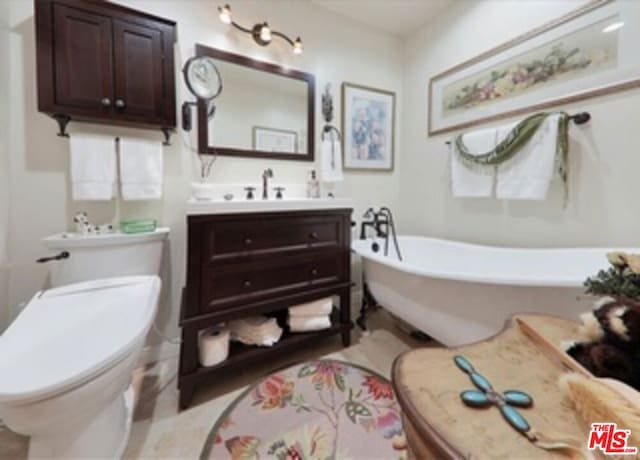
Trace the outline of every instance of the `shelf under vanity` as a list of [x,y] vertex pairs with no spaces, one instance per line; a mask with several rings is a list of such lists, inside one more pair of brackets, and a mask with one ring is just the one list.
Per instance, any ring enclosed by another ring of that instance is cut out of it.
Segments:
[[[350,200],[320,200],[305,209],[298,206],[298,200],[291,200],[288,207],[285,200],[273,207],[273,200],[257,201],[243,208],[243,202],[191,202],[188,206],[188,236],[187,281],[183,294],[181,317],[182,339],[178,385],[180,392],[180,409],[188,407],[198,386],[231,370],[312,344],[332,336],[341,335],[344,347],[349,345],[352,326],[350,314],[350,229],[352,206]],[[314,332],[292,333],[285,327],[281,340],[271,347],[261,347],[232,343],[228,358],[215,366],[203,367],[199,364],[199,331],[231,320],[257,315],[279,316],[281,325],[287,308],[327,297],[339,298],[339,302],[332,315],[332,327]]]
[[217,372],[234,368],[240,365],[245,365],[250,363],[259,361],[265,358],[278,355],[285,351],[296,349],[315,343],[319,340],[339,334],[350,331],[353,326],[340,324],[339,318],[332,319],[332,327],[328,329],[312,332],[293,333],[286,331],[278,342],[274,345],[270,347],[262,347],[250,345],[246,345],[238,342],[231,342],[228,358],[215,366],[205,367],[199,366],[195,373],[191,378],[197,380],[202,376],[210,376],[213,372]]

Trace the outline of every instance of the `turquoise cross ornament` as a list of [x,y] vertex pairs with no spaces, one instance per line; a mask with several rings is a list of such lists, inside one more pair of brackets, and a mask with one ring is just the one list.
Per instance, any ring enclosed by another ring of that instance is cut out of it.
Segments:
[[482,375],[477,372],[469,361],[462,356],[459,355],[454,357],[454,361],[458,368],[469,375],[472,382],[478,390],[466,390],[461,392],[460,396],[465,405],[477,408],[487,407],[493,405],[497,406],[505,420],[516,430],[522,434],[527,436],[531,428],[527,421],[513,406],[525,408],[532,406],[533,400],[527,393],[517,390],[508,390],[501,393],[494,390],[490,382]]

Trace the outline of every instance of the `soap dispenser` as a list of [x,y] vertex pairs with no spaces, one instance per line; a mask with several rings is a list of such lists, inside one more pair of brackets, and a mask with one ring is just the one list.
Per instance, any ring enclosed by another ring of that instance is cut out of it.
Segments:
[[307,183],[307,198],[320,198],[320,186],[319,182],[316,177],[316,171],[312,170],[310,173],[310,177]]

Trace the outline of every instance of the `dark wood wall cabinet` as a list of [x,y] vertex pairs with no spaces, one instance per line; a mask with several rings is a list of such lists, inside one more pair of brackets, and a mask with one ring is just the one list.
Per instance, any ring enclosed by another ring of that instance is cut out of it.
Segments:
[[[326,210],[206,215],[188,215],[187,280],[183,295],[180,324],[182,332],[178,386],[180,393],[180,408],[186,408],[191,402],[196,386],[229,370],[262,360],[271,355],[279,355],[336,334],[341,334],[344,347],[349,345],[352,326],[350,315],[350,233],[351,209],[330,209]],[[275,316],[285,332],[279,342],[271,347],[254,347],[232,342],[229,356],[226,360],[212,367],[200,367],[198,336],[200,330],[231,320],[253,315]],[[286,324],[287,307],[330,296],[339,298],[339,309],[334,311],[331,328],[315,332],[289,333]]]
[[34,0],[37,56],[38,109],[56,119],[60,125],[61,135],[65,134],[66,124],[71,120],[76,120],[148,128],[160,128],[166,133],[176,125],[174,63],[174,44],[176,40],[176,22],[154,16],[102,0]]

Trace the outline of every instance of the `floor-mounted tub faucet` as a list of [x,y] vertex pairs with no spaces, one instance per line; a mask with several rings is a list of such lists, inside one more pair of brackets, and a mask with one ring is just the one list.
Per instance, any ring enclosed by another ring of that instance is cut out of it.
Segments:
[[[388,207],[381,207],[377,212],[372,208],[367,209],[362,219],[371,219],[368,221],[361,221],[360,239],[366,239],[366,231],[367,227],[371,227],[375,230],[377,239],[378,238],[384,239],[384,255],[388,256],[389,237],[391,235],[399,260],[403,260],[397,240],[397,237],[392,212]],[[379,246],[377,242],[373,242],[372,248],[375,253],[379,250]]]
[[264,170],[262,176],[263,185],[262,198],[264,200],[268,199],[268,180],[269,178],[273,178],[274,176],[272,169],[268,168],[269,169]]

